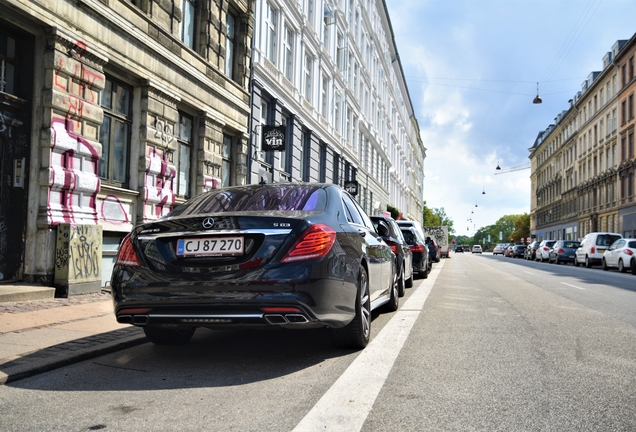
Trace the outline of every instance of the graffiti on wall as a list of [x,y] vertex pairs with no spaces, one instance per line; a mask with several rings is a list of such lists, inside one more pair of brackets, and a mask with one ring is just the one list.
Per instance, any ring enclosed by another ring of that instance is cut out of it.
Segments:
[[60,224],[58,228],[57,240],[55,254],[55,282],[65,284],[89,282],[101,280],[101,274],[102,244],[101,239],[102,233],[101,226],[84,224]]
[[158,218],[168,213],[172,208],[175,202],[176,195],[173,189],[174,180],[176,173],[173,165],[169,162],[167,154],[160,150],[153,148],[148,148],[147,161],[148,165],[145,174],[144,220],[150,220]]
[[160,118],[155,118],[153,126],[155,130],[154,138],[162,140],[163,145],[168,146],[174,139],[174,126],[170,124],[165,120]]
[[23,124],[20,120],[13,118],[9,112],[0,111],[0,133],[5,134],[8,138],[12,138],[12,132],[13,128],[17,128]]
[[[51,129],[53,136],[53,146],[51,150],[51,164],[49,170],[49,186],[47,207],[48,223],[53,225],[61,223],[79,222],[76,213],[82,206],[74,204],[80,202],[79,194],[90,196],[89,203],[91,211],[90,216],[92,222],[97,223],[97,214],[95,206],[95,199],[100,187],[100,183],[97,173],[98,150],[87,140],[73,131],[73,122],[64,121],[60,119],[53,119]],[[89,159],[91,163],[78,163],[82,158]],[[81,219],[86,219],[86,209],[84,209]]]
[[129,223],[131,219],[129,214],[126,209],[127,206],[124,205],[117,196],[112,195],[108,195],[101,201],[101,216],[104,221],[116,224],[124,224]]

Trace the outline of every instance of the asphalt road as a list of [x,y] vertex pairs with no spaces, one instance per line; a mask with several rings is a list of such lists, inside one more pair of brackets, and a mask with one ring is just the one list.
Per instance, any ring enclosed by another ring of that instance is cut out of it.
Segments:
[[394,313],[378,314],[373,321],[372,343],[362,352],[334,349],[326,331],[224,331],[198,330],[191,344],[176,348],[145,344],[0,387],[0,430],[85,431],[89,430],[218,431],[358,431],[493,431],[636,430],[633,408],[636,402],[636,276],[570,266],[560,266],[487,255],[456,254],[436,265],[429,279],[416,281]]

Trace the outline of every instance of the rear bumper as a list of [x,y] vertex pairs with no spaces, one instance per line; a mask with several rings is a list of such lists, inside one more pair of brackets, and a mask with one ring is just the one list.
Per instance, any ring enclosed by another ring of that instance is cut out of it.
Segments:
[[250,280],[248,271],[242,275],[245,279],[224,280],[220,277],[206,281],[180,281],[158,280],[156,273],[154,282],[134,282],[134,280],[149,280],[143,277],[122,277],[123,271],[113,278],[112,287],[114,310],[118,322],[140,326],[192,327],[241,326],[245,327],[274,325],[288,327],[316,327],[325,326],[339,328],[349,323],[355,315],[354,308],[358,284],[353,283],[354,277],[349,281],[325,278],[270,283],[266,280]]

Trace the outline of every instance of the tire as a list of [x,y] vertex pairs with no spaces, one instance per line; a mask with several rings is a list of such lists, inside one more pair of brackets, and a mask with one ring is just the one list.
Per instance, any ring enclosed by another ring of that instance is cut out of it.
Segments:
[[154,344],[159,345],[181,345],[189,342],[197,328],[192,327],[179,329],[154,327],[150,326],[146,326],[142,328],[148,340]]
[[602,268],[604,271],[608,271],[609,270],[609,266],[608,268],[605,258],[603,258],[602,261]]
[[631,266],[630,264],[631,269],[631,273],[632,275],[636,275],[636,258],[632,258],[631,261]]
[[356,349],[362,349],[366,347],[370,339],[371,311],[367,271],[361,266],[358,284],[358,291],[356,296],[355,311],[355,315],[352,321],[344,327],[331,330],[333,344],[337,347]]
[[592,266],[588,256],[586,254],[585,261],[585,267],[587,268],[591,268]]
[[580,263],[579,264],[578,259],[575,255],[574,261],[573,263],[575,267],[579,267]]
[[618,268],[619,272],[624,273],[628,270],[627,269],[624,265],[622,258],[620,258],[618,262]]
[[407,288],[411,288],[413,285],[413,271],[411,271],[411,275],[409,279],[405,280],[405,285]]
[[404,268],[404,262],[401,267],[400,276],[397,281],[397,283],[398,293],[399,297],[403,297],[405,294],[405,289]]
[[556,256],[555,257],[554,263],[558,265],[562,264],[561,263],[561,261],[559,259],[558,255]]
[[421,276],[423,279],[427,279],[428,277],[429,271],[430,273],[430,269],[427,265],[423,272]]

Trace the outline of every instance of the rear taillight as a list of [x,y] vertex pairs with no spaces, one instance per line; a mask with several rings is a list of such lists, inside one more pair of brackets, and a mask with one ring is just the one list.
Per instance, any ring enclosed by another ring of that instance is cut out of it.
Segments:
[[324,224],[317,224],[309,227],[293,245],[281,261],[285,263],[320,258],[324,257],[330,250],[334,243],[336,238],[336,232],[330,227]]
[[560,248],[561,249],[558,249],[557,253],[561,254],[565,254],[565,250]]
[[130,239],[130,234],[128,234],[123,240],[120,246],[115,265],[134,267],[138,267],[141,265],[139,260],[134,250],[132,243]]
[[590,250],[590,251],[593,255],[595,252],[595,247],[592,246]]
[[625,248],[624,253],[630,256],[631,256],[635,253],[630,249],[626,249]]
[[543,251],[549,251],[549,248],[547,247],[542,248],[545,250]]
[[387,245],[391,247],[392,252],[396,255],[398,255],[398,245],[395,243],[391,241],[386,241]]
[[417,245],[409,245],[409,249],[413,252],[418,252],[420,253],[424,251],[424,247],[421,245],[415,244]]

